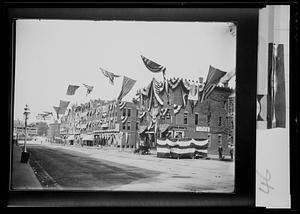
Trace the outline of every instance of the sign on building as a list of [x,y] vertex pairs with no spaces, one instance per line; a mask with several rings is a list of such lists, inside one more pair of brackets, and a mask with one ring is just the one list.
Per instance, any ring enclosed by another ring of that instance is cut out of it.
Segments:
[[210,132],[210,127],[204,126],[196,126],[196,131],[206,132]]

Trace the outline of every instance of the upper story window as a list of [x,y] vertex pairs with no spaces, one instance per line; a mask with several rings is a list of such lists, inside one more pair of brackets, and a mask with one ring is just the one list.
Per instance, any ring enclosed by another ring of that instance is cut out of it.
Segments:
[[126,109],[124,107],[123,111],[123,115],[125,118],[126,114]]
[[131,126],[131,122],[129,120],[127,123],[127,130],[130,130]]
[[222,117],[219,117],[218,125],[221,126],[222,124]]
[[131,115],[131,109],[127,109],[127,116],[130,117]]
[[185,125],[189,124],[188,123],[188,112],[184,112],[184,115],[183,120],[184,118],[183,123]]
[[199,123],[199,114],[197,113],[195,113],[195,125],[198,125]]

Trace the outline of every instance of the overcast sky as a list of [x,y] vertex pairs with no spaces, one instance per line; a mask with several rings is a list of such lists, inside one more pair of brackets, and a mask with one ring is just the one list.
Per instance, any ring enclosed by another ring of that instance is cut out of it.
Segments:
[[[28,104],[31,111],[30,121],[34,122],[37,114],[46,111],[54,112],[53,106],[58,106],[60,100],[67,100],[78,104],[94,99],[115,99],[119,94],[121,88],[123,77],[116,78],[114,86],[110,85],[108,79],[100,72],[99,67],[119,75],[124,75],[137,80],[132,90],[123,100],[131,101],[137,89],[147,86],[153,77],[162,80],[162,74],[152,74],[143,64],[140,54],[166,67],[166,77],[178,77],[196,80],[200,77],[205,79],[210,65],[227,72],[235,68],[236,58],[236,40],[229,32],[227,23],[201,22],[151,22],[129,21],[83,21],[49,20],[17,20],[16,31],[16,53],[14,115],[14,119],[23,119],[24,104]],[[65,95],[69,84],[81,85],[74,96]],[[92,93],[86,97],[86,90],[82,85],[82,83],[94,86]]]

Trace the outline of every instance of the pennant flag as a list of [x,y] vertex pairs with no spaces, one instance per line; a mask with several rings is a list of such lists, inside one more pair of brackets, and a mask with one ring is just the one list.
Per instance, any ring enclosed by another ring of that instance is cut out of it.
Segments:
[[153,61],[148,59],[145,57],[141,55],[142,60],[146,67],[148,69],[152,72],[156,73],[161,72],[163,72],[163,76],[165,76],[165,74],[166,68],[160,65]]
[[136,82],[136,80],[134,80],[128,77],[124,76],[123,81],[122,88],[120,93],[117,99],[120,101],[127,95],[132,88]]
[[106,70],[100,67],[100,69],[104,75],[105,77],[109,78],[109,80],[110,84],[114,85],[114,78],[120,77],[120,75],[115,75],[114,73],[110,72],[109,72]]
[[92,86],[88,86],[90,85],[82,84],[86,87],[87,91],[86,96],[91,93],[94,87]]
[[59,113],[60,107],[53,106],[54,109],[56,113],[57,117],[58,120],[59,118]]
[[267,119],[267,128],[269,129],[278,127],[285,128],[286,126],[286,108],[285,85],[284,61],[284,50],[283,44],[277,44],[269,43],[269,54],[268,77],[268,86]]
[[226,72],[220,70],[215,68],[212,65],[211,67],[210,65],[208,74],[207,76],[205,85],[202,93],[201,102],[202,102],[206,99],[207,99],[214,89],[218,84],[220,80],[226,73]]
[[74,95],[76,91],[80,86],[74,85],[69,85],[67,91],[67,95]]

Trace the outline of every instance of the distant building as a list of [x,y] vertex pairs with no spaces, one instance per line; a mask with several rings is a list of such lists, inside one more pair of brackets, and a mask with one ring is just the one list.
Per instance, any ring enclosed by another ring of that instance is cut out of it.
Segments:
[[137,128],[136,124],[137,116],[137,110],[135,105],[130,102],[121,102],[119,103],[113,100],[111,101],[95,100],[91,102],[72,107],[66,116],[62,117],[61,123],[61,135],[66,137],[70,144],[74,143],[78,143],[90,146],[97,145],[103,145],[124,148],[136,148],[137,132]]
[[[25,137],[25,124],[24,122],[19,120],[15,120],[14,123],[14,137],[20,139],[24,139]],[[28,125],[27,126],[27,137],[32,137],[37,136],[37,128],[35,124],[30,124]]]

